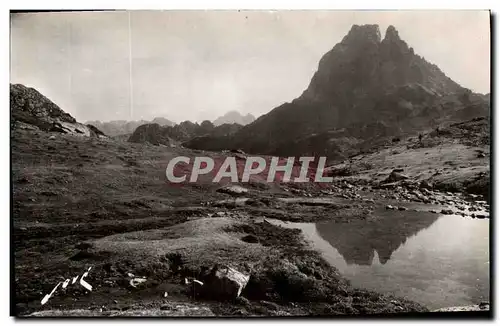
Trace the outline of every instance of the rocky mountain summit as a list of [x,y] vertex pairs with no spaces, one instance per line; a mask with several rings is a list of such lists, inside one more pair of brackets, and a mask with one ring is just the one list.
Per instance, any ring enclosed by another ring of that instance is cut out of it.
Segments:
[[19,128],[23,129],[40,130],[48,132],[58,132],[62,133],[86,136],[101,137],[105,136],[99,129],[91,125],[86,125],[79,123],[73,117],[35,89],[27,87],[21,84],[10,84],[11,127],[11,129]]
[[340,157],[358,152],[359,148],[372,146],[374,142],[396,136],[412,134],[435,128],[440,125],[469,119],[479,116],[489,116],[489,97],[481,94],[476,94],[458,84],[445,75],[437,66],[428,62],[420,56],[401,38],[395,27],[389,26],[382,40],[378,25],[354,25],[344,38],[320,59],[318,69],[306,90],[297,98],[274,109],[243,128],[231,137],[208,141],[207,145],[186,143],[193,148],[218,150],[226,148],[240,148],[251,153],[286,155],[307,154]]
[[252,114],[248,114],[244,116],[240,113],[237,111],[230,111],[213,121],[214,126],[219,126],[223,124],[234,124],[234,123],[242,125],[246,125],[251,123],[256,120],[255,119],[255,118]]

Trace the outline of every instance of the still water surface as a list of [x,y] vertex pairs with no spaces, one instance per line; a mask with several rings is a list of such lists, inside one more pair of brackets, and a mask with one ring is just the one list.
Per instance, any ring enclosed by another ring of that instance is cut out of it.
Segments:
[[376,219],[341,223],[330,222],[310,223],[292,223],[274,222],[287,227],[300,228],[314,247],[320,251],[328,262],[337,268],[344,276],[350,280],[353,286],[401,296],[421,303],[430,309],[477,304],[483,301],[489,301],[489,219],[474,219],[457,215],[439,215],[425,212],[397,211],[380,211]]

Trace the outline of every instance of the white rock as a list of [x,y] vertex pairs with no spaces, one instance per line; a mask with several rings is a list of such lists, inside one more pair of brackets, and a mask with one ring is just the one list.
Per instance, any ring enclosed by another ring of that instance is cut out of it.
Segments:
[[141,284],[147,281],[146,278],[135,278],[131,279],[129,283],[132,287],[136,287]]
[[234,186],[228,186],[221,188],[218,189],[217,192],[228,193],[226,194],[235,195],[239,195],[244,194],[248,192],[248,189],[245,188],[237,185],[232,185]]

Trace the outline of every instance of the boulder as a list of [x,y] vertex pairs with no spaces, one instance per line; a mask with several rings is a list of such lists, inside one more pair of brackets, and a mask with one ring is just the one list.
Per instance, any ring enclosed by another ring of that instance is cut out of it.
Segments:
[[422,180],[419,185],[419,188],[423,190],[424,189],[428,189],[426,190],[433,189],[433,187],[432,183],[426,180]]
[[239,296],[249,281],[250,276],[242,273],[232,267],[226,266],[219,266],[215,265],[212,269],[206,279],[203,291],[206,296],[216,299],[234,299]]
[[392,182],[405,180],[409,178],[408,176],[399,172],[393,171],[391,173],[385,181],[388,182]]

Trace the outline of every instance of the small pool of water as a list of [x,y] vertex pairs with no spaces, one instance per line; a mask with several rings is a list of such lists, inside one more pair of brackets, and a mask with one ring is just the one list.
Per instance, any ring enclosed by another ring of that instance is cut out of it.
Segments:
[[425,212],[403,211],[387,211],[378,211],[376,219],[353,221],[346,223],[325,222],[315,223],[286,223],[279,221],[272,221],[283,226],[301,229],[314,248],[320,251],[328,262],[337,268],[351,282],[353,286],[396,295],[421,303],[430,309],[477,304],[483,301],[489,301],[489,219],[474,219],[457,215],[441,215]]

